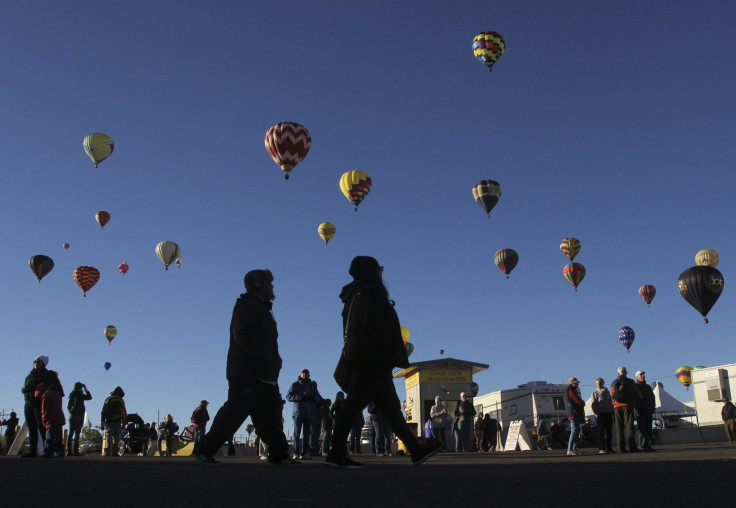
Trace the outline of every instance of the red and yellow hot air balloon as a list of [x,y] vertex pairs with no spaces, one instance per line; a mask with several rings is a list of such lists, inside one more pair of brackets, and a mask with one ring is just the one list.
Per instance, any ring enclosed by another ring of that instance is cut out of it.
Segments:
[[362,171],[353,170],[345,173],[341,176],[340,183],[340,188],[346,198],[352,202],[355,207],[355,211],[357,212],[358,206],[370,191],[372,187],[372,179],[368,174]]
[[580,263],[575,263],[571,262],[563,267],[563,275],[566,280],[573,286],[576,292],[578,286],[582,281],[586,274],[586,270],[584,266]]
[[571,238],[565,238],[561,241],[560,248],[561,252],[572,261],[573,261],[576,256],[579,252],[581,248],[581,242],[576,238],[569,237]]
[[285,173],[285,179],[288,180],[290,171],[305,158],[311,147],[311,137],[307,129],[298,123],[290,122],[280,122],[270,127],[266,133],[264,143],[268,153],[274,161]]
[[689,391],[689,387],[692,381],[691,376],[691,372],[693,368],[689,366],[683,366],[678,368],[676,372],[676,376],[679,382],[685,386]]
[[84,297],[86,297],[86,293],[97,283],[100,277],[100,273],[96,268],[87,266],[80,266],[73,272],[74,280],[83,292]]
[[639,289],[638,293],[643,300],[650,306],[651,303],[656,294],[655,286],[651,285],[642,285]]
[[402,339],[404,344],[406,345],[410,338],[410,333],[409,329],[403,326],[400,327]]

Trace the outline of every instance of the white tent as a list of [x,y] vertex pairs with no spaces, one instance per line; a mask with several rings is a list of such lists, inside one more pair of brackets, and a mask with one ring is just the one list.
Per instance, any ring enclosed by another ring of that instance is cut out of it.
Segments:
[[[674,414],[684,416],[694,416],[696,413],[695,409],[685,405],[665,391],[661,382],[657,381],[653,383],[653,390],[655,397],[655,413],[663,413]],[[592,408],[593,399],[592,394],[585,403],[585,416],[594,416]]]

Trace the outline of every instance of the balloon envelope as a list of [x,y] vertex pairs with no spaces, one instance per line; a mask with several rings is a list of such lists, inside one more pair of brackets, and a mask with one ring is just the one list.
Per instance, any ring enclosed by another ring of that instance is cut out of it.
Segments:
[[627,326],[623,326],[619,331],[619,335],[618,336],[620,341],[626,348],[628,352],[635,339],[635,334],[633,329]]
[[264,141],[267,152],[278,166],[285,172],[285,179],[289,180],[289,172],[306,157],[311,147],[311,136],[306,128],[299,124],[291,122],[281,122],[272,126],[267,130]]
[[325,241],[326,245],[332,237],[333,238],[336,232],[336,228],[333,223],[327,222],[323,222],[318,227],[318,234]]
[[414,350],[414,346],[412,343],[408,342],[405,344],[405,348],[407,353],[407,357],[411,356]]
[[114,141],[106,134],[98,132],[87,134],[83,141],[83,146],[86,153],[95,164],[97,168],[100,162],[101,162],[111,155],[114,149]]
[[110,344],[117,334],[117,329],[116,327],[112,325],[108,325],[104,330],[104,334],[109,344]]
[[696,265],[701,266],[710,266],[716,268],[720,260],[718,252],[712,249],[704,249],[695,254],[695,259]]
[[105,362],[104,365],[104,367],[106,371],[110,369],[111,365],[111,363],[109,362]]
[[685,300],[701,313],[704,318],[704,322],[708,323],[707,315],[722,293],[724,286],[724,280],[720,271],[713,267],[702,265],[692,267],[681,273],[678,279],[678,290]]
[[479,391],[479,386],[476,382],[472,382],[471,387],[471,392],[474,398],[477,395]]
[[497,267],[506,274],[507,278],[511,271],[514,269],[518,262],[519,258],[518,254],[515,250],[511,249],[501,249],[494,254],[494,261]]
[[74,272],[74,279],[77,284],[82,290],[85,297],[87,292],[97,283],[100,277],[100,273],[96,268],[87,266],[79,266]]
[[651,285],[642,285],[639,289],[638,293],[643,300],[649,305],[650,305],[652,301],[656,294],[656,290],[655,286]]
[[165,266],[167,271],[169,265],[175,261],[180,255],[180,247],[175,242],[167,241],[163,241],[158,243],[155,249],[156,254]]
[[402,339],[404,344],[406,345],[410,338],[410,333],[409,329],[403,326],[400,327]]
[[574,288],[577,292],[577,286],[581,283],[584,278],[586,273],[586,269],[583,265],[579,263],[575,263],[571,262],[563,267],[563,276]]
[[693,368],[689,366],[683,366],[678,368],[676,372],[676,376],[678,380],[682,384],[688,389],[691,383],[691,372]]
[[126,274],[129,269],[129,265],[127,263],[123,262],[118,267],[120,273],[122,274]]
[[362,171],[353,170],[345,173],[341,176],[340,183],[340,188],[346,198],[352,202],[355,207],[355,211],[357,211],[358,206],[371,190],[372,186],[372,180],[368,174]]
[[70,245],[69,243],[64,243],[63,246],[64,249],[69,249]]
[[39,283],[47,274],[51,272],[54,266],[54,262],[50,257],[43,255],[35,255],[30,258],[28,262],[29,266],[33,272],[36,276]]
[[494,63],[498,60],[505,50],[505,41],[502,35],[494,31],[486,31],[479,34],[474,37],[472,47],[474,56],[488,67],[489,73]]
[[101,229],[108,223],[111,217],[110,213],[106,211],[98,211],[95,215],[95,219],[98,223],[99,224]]
[[472,193],[475,200],[486,213],[489,219],[491,211],[499,201],[501,194],[501,186],[496,180],[480,180],[472,189]]
[[579,252],[581,248],[581,244],[579,240],[571,237],[563,239],[560,245],[560,249],[562,253],[572,261],[573,261],[576,256]]

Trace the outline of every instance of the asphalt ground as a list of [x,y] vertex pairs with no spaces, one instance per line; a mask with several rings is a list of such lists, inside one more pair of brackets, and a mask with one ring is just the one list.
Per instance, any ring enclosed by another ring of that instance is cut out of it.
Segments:
[[485,453],[440,453],[422,465],[414,466],[408,457],[352,456],[366,465],[361,470],[337,470],[326,466],[321,458],[290,466],[273,466],[255,456],[218,458],[219,464],[200,464],[190,457],[113,457],[87,456],[59,459],[0,457],[0,477],[3,485],[1,498],[3,506],[84,507],[207,507],[311,506],[386,507],[401,506],[446,507],[480,503],[475,506],[551,507],[588,505],[598,507],[633,505],[640,507],[663,506],[734,506],[736,469],[736,444],[722,443],[659,446],[654,453],[598,455],[595,449],[586,448],[584,456],[566,457],[565,450]]

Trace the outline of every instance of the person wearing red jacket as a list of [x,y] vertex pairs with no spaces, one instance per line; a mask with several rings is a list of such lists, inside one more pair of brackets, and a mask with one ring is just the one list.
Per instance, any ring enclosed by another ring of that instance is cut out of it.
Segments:
[[566,389],[565,399],[567,408],[567,414],[570,425],[570,435],[567,452],[567,456],[582,455],[578,447],[578,438],[582,424],[585,418],[584,413],[584,409],[585,403],[580,396],[578,391],[579,381],[576,377],[571,377],[568,382]]
[[44,458],[53,458],[55,453],[57,458],[64,458],[63,431],[63,427],[66,421],[63,409],[63,391],[60,385],[54,384],[47,387],[43,382],[36,386],[36,396],[42,399],[41,413],[42,423],[46,430],[44,445]]

